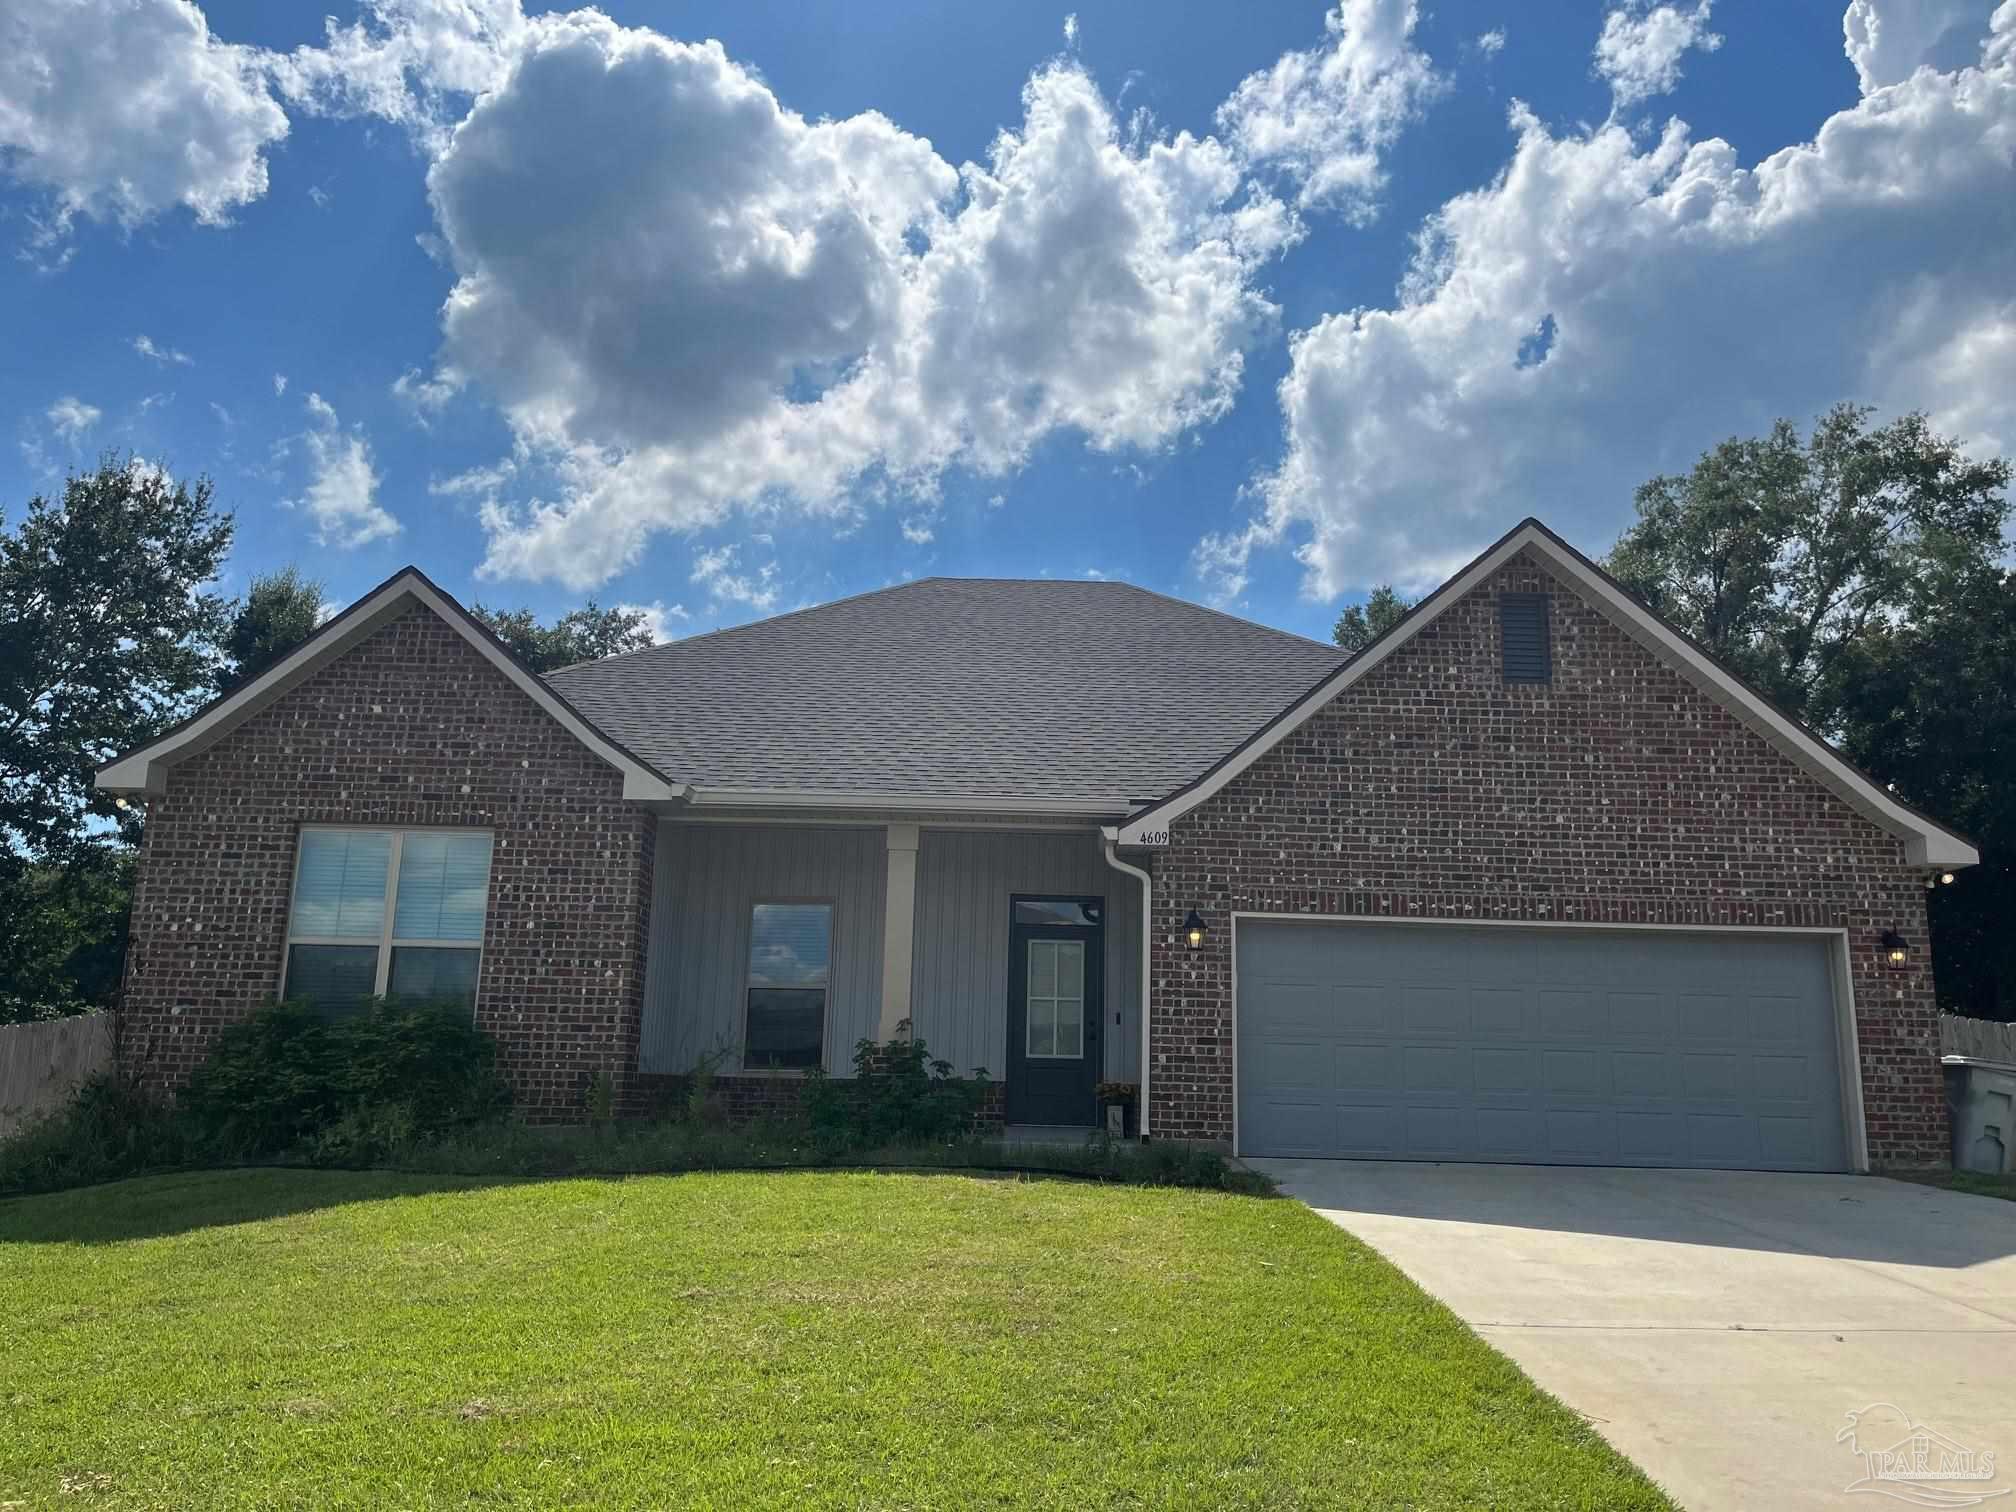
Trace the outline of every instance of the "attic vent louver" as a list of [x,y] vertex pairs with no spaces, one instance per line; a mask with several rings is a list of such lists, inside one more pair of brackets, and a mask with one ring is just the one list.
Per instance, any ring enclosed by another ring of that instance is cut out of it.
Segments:
[[1499,595],[1503,679],[1507,683],[1547,683],[1551,681],[1551,648],[1549,632],[1548,595],[1537,592],[1504,592]]

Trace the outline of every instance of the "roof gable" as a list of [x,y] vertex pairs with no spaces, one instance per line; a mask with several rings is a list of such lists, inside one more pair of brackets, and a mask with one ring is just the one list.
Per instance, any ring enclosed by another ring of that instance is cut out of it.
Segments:
[[1964,838],[1902,802],[1821,737],[1715,659],[1706,649],[1635,599],[1614,578],[1535,519],[1527,519],[1427,597],[1396,624],[1282,710],[1212,768],[1167,797],[1141,809],[1108,832],[1123,846],[1150,847],[1165,843],[1169,826],[1222,788],[1386,660],[1522,550],[1531,552],[1544,566],[1653,655],[1679,669],[1687,679],[1856,810],[1904,841],[1907,861],[1916,866],[1964,866],[1978,863],[1978,852]]
[[410,565],[321,626],[309,639],[242,686],[208,704],[148,744],[127,753],[97,771],[94,785],[108,792],[158,795],[165,792],[173,764],[211,745],[417,603],[454,630],[508,680],[592,752],[624,775],[624,797],[638,801],[671,800],[687,797],[689,788],[672,780],[602,731],[527,667],[461,605]]

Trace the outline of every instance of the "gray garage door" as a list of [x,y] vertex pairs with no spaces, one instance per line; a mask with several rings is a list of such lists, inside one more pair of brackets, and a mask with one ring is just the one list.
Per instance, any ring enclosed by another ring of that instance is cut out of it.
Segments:
[[1239,1150],[1254,1155],[1833,1170],[1848,1167],[1827,945],[1821,938],[1241,921],[1238,925],[1237,1057]]

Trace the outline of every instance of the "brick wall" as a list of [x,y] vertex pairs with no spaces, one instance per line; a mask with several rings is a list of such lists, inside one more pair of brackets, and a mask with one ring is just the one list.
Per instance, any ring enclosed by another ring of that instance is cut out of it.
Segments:
[[[1232,1133],[1230,914],[1237,910],[1430,918],[1847,927],[1849,934],[1871,1162],[1897,1166],[1943,1164],[1948,1155],[1922,873],[1905,867],[1901,842],[1859,814],[1523,553],[1173,828],[1171,848],[1155,855],[1150,1130],[1156,1136],[1227,1141]],[[1505,686],[1498,672],[1496,594],[1506,589],[1549,592],[1554,664],[1552,684]],[[1912,943],[1910,966],[1894,971],[1882,963],[1875,937],[1894,926]],[[1181,919],[1194,906],[1212,926],[1201,951],[1179,943]]]
[[150,799],[134,907],[123,1042],[129,1068],[173,1088],[200,1062],[219,1028],[274,1000],[280,988],[291,880],[301,824],[486,827],[495,840],[478,994],[477,1021],[495,1037],[520,1107],[537,1119],[580,1117],[589,1077],[605,1069],[621,1079],[636,1067],[655,819],[621,800],[622,776],[594,756],[446,624],[415,605],[210,747],[171,769],[166,796]]

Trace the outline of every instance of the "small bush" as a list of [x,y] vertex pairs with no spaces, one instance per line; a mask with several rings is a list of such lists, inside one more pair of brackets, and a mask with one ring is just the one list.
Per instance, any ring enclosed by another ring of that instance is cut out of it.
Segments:
[[51,1191],[115,1179],[149,1170],[185,1164],[203,1157],[185,1126],[165,1104],[127,1079],[108,1072],[85,1081],[66,1103],[39,1118],[0,1143],[0,1194]]
[[806,1077],[802,1105],[811,1138],[829,1148],[869,1148],[890,1144],[943,1143],[972,1135],[983,1109],[989,1084],[986,1070],[977,1068],[969,1078],[956,1077],[949,1061],[931,1058],[925,1041],[908,1035],[909,1020],[902,1022],[895,1037],[883,1043],[864,1038],[857,1042],[853,1058],[855,1074],[851,1081],[832,1080],[816,1067]]
[[379,1002],[355,1017],[327,1021],[294,1004],[277,1005],[225,1030],[178,1100],[178,1110],[202,1145],[240,1159],[298,1153],[329,1163],[360,1164],[383,1159],[413,1141],[496,1116],[508,1106],[509,1092],[494,1070],[495,1043],[472,1024],[465,1006]]

